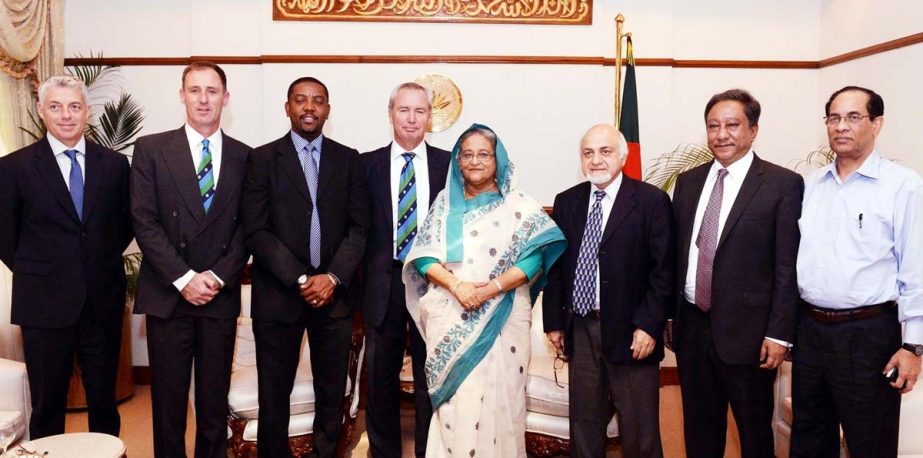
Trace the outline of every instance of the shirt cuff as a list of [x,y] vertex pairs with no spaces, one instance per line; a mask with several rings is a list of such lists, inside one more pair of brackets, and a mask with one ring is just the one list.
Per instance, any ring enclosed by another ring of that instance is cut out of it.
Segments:
[[783,340],[772,338],[767,336],[765,339],[770,341],[781,345],[789,349],[793,348],[793,344]]
[[195,276],[196,272],[190,269],[189,271],[178,279],[173,282],[174,287],[181,292],[187,285],[192,279]]
[[220,286],[220,288],[223,288],[225,286],[225,282],[211,270],[206,271],[213,276],[218,282]]
[[918,345],[923,344],[923,317],[913,317],[905,320],[904,323],[904,335],[903,342]]
[[341,283],[339,279],[335,274],[331,273],[328,272],[327,274],[332,282],[333,282],[335,286],[340,285]]

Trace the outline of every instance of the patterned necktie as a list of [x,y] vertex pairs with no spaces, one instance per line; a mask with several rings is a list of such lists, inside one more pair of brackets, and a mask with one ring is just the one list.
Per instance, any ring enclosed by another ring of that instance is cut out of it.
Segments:
[[416,154],[411,152],[401,154],[406,162],[401,171],[400,178],[398,200],[398,226],[396,252],[397,259],[403,262],[411,248],[412,243],[417,231],[415,169],[412,161]]
[[311,199],[313,209],[311,213],[309,248],[309,256],[311,265],[316,269],[320,264],[321,230],[317,205],[317,198],[318,178],[319,172],[318,165],[314,157],[315,147],[310,143],[303,148],[304,156],[302,163]]
[[594,307],[596,299],[596,279],[598,263],[598,248],[602,233],[601,223],[602,217],[601,201],[607,194],[601,190],[595,190],[595,202],[588,217],[579,252],[574,282],[573,305],[574,312],[581,316],[585,316]]
[[717,245],[719,220],[723,196],[724,180],[728,172],[726,168],[718,169],[718,176],[705,210],[696,243],[698,250],[695,293],[695,303],[701,310],[707,312],[711,306],[711,300],[713,268],[714,259]]
[[208,213],[211,204],[215,193],[214,180],[214,174],[212,160],[212,156],[209,147],[209,139],[203,139],[201,157],[199,165],[197,169],[197,177],[201,196],[205,212]]
[[82,222],[82,215],[84,195],[84,182],[81,168],[77,159],[78,151],[71,149],[63,152],[71,159],[71,167],[69,176],[70,194],[78,217]]

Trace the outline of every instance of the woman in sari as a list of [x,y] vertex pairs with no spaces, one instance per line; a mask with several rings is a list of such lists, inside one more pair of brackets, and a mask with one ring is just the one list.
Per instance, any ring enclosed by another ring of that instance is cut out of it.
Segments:
[[525,457],[525,389],[530,351],[531,306],[545,281],[545,273],[565,249],[566,243],[562,233],[537,203],[516,188],[513,165],[508,159],[506,150],[494,132],[485,126],[474,124],[461,135],[454,148],[446,188],[436,197],[407,257],[403,273],[409,312],[425,340],[427,349],[425,370],[434,412],[428,436],[427,457]]

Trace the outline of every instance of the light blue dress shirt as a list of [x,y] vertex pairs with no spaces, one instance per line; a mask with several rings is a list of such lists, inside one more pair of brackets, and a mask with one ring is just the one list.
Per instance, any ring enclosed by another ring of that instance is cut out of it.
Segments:
[[899,320],[904,323],[904,342],[923,344],[923,180],[915,171],[883,158],[874,150],[858,170],[842,182],[836,172],[835,163],[815,172],[807,179],[800,222],[801,238],[797,265],[798,285],[802,299],[816,306],[833,309],[848,309],[895,300],[899,303]]

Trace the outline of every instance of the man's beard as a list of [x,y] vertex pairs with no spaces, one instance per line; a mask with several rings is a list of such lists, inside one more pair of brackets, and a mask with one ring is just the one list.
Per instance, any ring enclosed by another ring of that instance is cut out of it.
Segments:
[[605,172],[599,173],[601,172],[591,173],[586,174],[587,179],[593,184],[599,185],[600,184],[604,184],[612,180],[613,176],[612,176],[611,172]]

